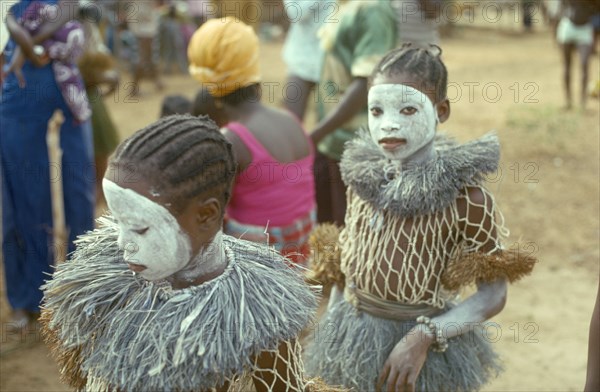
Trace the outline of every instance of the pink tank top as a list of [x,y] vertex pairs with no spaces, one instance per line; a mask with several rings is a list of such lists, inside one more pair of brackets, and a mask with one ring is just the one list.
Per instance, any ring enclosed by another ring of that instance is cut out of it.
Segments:
[[243,124],[237,123],[230,123],[225,126],[241,139],[252,155],[252,161],[245,170],[236,176],[231,200],[227,208],[227,212],[230,217],[241,223],[264,226],[268,225],[279,226],[285,226],[302,217],[314,209],[315,205],[315,189],[313,172],[314,148],[311,141],[307,137],[310,147],[310,152],[308,156],[297,161],[286,163],[279,163]]

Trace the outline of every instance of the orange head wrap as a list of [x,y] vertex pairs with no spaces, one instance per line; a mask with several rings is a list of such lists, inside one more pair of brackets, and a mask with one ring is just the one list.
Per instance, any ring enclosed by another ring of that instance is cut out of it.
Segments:
[[212,19],[203,24],[193,35],[188,46],[189,70],[192,76],[206,86],[211,95],[218,98],[229,94],[241,88],[260,82],[259,57],[259,41],[253,29],[235,17],[227,17],[220,19]]

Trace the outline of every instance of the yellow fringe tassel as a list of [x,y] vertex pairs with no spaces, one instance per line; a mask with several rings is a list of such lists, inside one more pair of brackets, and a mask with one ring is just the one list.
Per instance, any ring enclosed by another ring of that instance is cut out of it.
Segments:
[[42,330],[42,336],[52,355],[56,360],[59,366],[61,381],[78,390],[82,390],[85,388],[87,381],[85,374],[81,371],[82,360],[80,354],[80,348],[66,349],[63,347],[58,335],[58,331],[49,327],[52,316],[52,312],[47,310],[42,310],[39,320]]
[[307,279],[311,282],[316,282],[326,287],[336,283],[340,288],[344,288],[345,278],[340,267],[341,258],[340,253],[339,240],[340,228],[332,224],[319,224],[312,232],[309,241],[311,252],[309,263],[310,270],[307,274]]
[[327,384],[320,378],[314,378],[307,381],[305,391],[308,392],[349,392],[351,391],[340,386],[331,386]]
[[508,250],[488,255],[481,253],[474,253],[466,255],[461,258],[450,261],[447,266],[441,278],[443,287],[448,290],[453,291],[472,284],[478,281],[491,282],[500,278],[505,278],[512,283],[531,273],[531,272],[538,259],[517,250]]

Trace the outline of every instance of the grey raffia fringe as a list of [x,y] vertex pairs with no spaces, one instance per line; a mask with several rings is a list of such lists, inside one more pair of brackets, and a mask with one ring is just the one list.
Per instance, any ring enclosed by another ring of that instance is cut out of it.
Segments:
[[111,218],[101,218],[101,228],[80,237],[71,260],[58,266],[52,279],[44,285],[43,311],[49,319],[46,326],[55,337],[55,356],[75,349],[80,356],[81,369],[69,369],[72,373],[103,380],[106,384],[123,391],[138,390],[203,390],[222,385],[226,380],[250,367],[254,356],[264,350],[276,348],[281,341],[294,339],[311,318],[316,307],[317,297],[299,275],[287,266],[277,252],[260,245],[224,236],[224,243],[235,255],[222,275],[201,285],[173,291],[168,284],[151,283],[133,275],[121,258],[122,254],[117,247],[117,227]]
[[499,143],[495,133],[489,133],[480,138],[461,145],[445,134],[437,134],[435,142],[436,158],[419,166],[398,168],[399,162],[388,159],[371,138],[367,130],[361,130],[356,138],[346,143],[345,150],[340,165],[343,180],[346,185],[352,187],[361,198],[372,203],[379,210],[389,210],[398,215],[405,217],[427,214],[442,210],[455,201],[460,191],[467,185],[479,185],[484,179],[484,175],[497,170],[499,158]]
[[[320,329],[314,339],[307,348],[305,354],[305,366],[308,375],[319,375],[328,385],[341,385],[362,392],[374,392],[377,380],[384,363],[394,347],[417,322],[413,321],[400,321],[381,319],[362,312],[358,313],[352,305],[342,298],[334,306],[330,305],[326,314],[319,322]],[[448,349],[443,353],[429,351],[427,359],[417,380],[416,391],[447,391],[458,392],[475,391],[498,374],[501,369],[499,361],[483,331],[475,330],[450,339]]]

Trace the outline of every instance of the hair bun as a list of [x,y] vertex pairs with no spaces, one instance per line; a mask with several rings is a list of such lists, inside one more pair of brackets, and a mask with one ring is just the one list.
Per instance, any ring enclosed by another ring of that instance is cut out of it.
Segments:
[[438,57],[442,57],[441,56],[443,52],[440,46],[439,46],[435,44],[429,44],[428,52],[434,56]]

